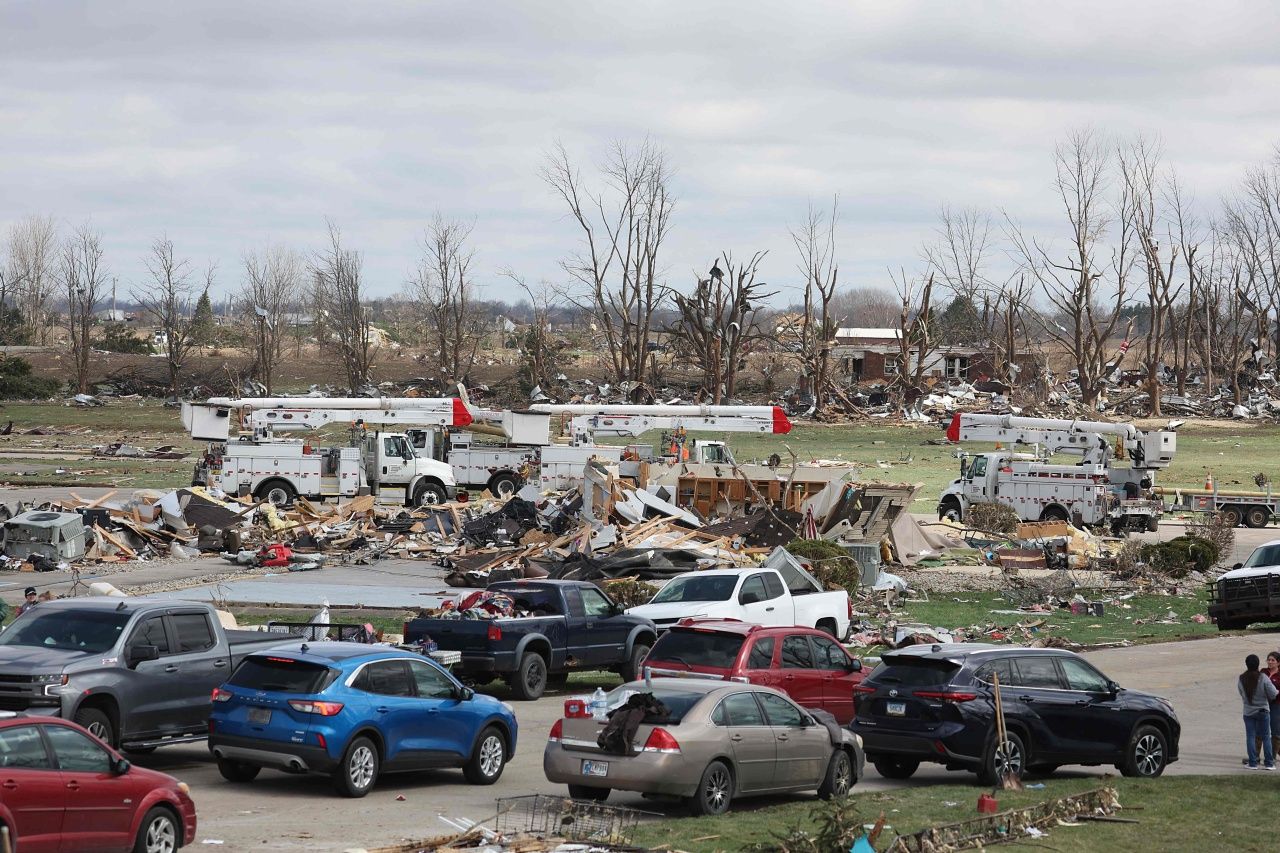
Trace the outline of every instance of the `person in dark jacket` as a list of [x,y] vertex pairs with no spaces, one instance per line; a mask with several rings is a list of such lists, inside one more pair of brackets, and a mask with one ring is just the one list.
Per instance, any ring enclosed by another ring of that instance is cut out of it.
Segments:
[[38,602],[37,591],[34,587],[27,587],[24,591],[24,603],[18,607],[15,614],[15,618],[20,616],[37,605]]
[[1259,768],[1258,740],[1262,741],[1266,770],[1275,770],[1275,756],[1271,742],[1270,705],[1280,693],[1272,682],[1259,671],[1260,663],[1257,655],[1251,654],[1246,657],[1246,671],[1239,676],[1237,687],[1243,706],[1243,715],[1246,733],[1246,746],[1248,755],[1247,768],[1255,770]]

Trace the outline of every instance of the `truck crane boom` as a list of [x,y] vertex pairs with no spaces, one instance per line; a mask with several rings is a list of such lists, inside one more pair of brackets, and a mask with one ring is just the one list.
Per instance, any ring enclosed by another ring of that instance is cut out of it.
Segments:
[[1176,450],[1176,433],[1170,430],[1144,432],[1131,424],[1073,420],[1023,417],[1008,415],[956,413],[945,434],[952,442],[971,441],[998,442],[1014,445],[1038,445],[1046,457],[1059,453],[1082,456],[1084,462],[1109,465],[1113,451],[1104,436],[1116,436],[1135,469],[1160,469],[1169,465]]
[[231,436],[231,412],[237,412],[236,430],[251,431],[254,439],[270,439],[275,433],[314,430],[330,424],[358,422],[376,426],[395,425],[464,427],[472,423],[472,416],[462,400],[455,398],[300,398],[292,397],[250,398],[215,397],[203,402],[183,402],[181,419],[193,438],[214,441],[225,441]]
[[776,406],[647,405],[534,404],[531,408],[536,411],[570,416],[571,442],[577,445],[592,444],[596,435],[638,436],[650,430],[661,429],[724,432],[749,432],[784,434],[790,432],[792,425],[781,408]]

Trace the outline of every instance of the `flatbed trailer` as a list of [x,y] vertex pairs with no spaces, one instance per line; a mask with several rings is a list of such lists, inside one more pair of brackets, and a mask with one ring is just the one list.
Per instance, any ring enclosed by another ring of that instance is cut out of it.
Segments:
[[1269,485],[1265,491],[1227,491],[1214,489],[1177,489],[1165,487],[1155,489],[1169,511],[1201,513],[1220,512],[1233,527],[1263,528],[1280,515],[1280,495],[1274,494]]

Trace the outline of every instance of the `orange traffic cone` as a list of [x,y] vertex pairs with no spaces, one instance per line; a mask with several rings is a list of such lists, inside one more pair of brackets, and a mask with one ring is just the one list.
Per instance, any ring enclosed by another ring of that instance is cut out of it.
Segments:
[[1206,478],[1204,489],[1207,491],[1214,491],[1214,484],[1212,472],[1208,470]]

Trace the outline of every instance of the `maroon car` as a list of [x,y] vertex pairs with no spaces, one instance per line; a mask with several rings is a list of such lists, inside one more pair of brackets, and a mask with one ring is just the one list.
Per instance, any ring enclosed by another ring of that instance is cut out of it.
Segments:
[[648,654],[644,664],[655,676],[712,678],[768,686],[784,692],[803,707],[827,710],[843,726],[854,718],[853,687],[861,682],[864,676],[860,661],[850,656],[827,632],[805,627],[768,627],[732,620],[683,619],[660,638]]
[[78,725],[61,719],[0,711],[0,821],[19,853],[58,853],[62,851],[169,853],[195,840],[196,812],[187,785],[165,774],[134,766]]

